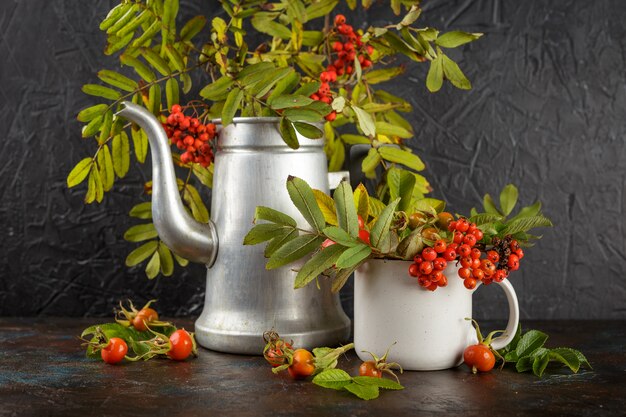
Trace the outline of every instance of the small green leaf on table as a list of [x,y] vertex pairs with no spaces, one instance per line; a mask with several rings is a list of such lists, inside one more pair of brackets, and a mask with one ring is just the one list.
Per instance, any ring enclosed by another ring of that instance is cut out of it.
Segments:
[[315,376],[312,381],[316,385],[326,388],[338,390],[342,390],[348,384],[352,383],[352,377],[346,372],[340,369],[328,369]]
[[374,385],[363,385],[352,382],[344,387],[344,389],[350,392],[360,398],[364,400],[371,400],[379,397],[379,388]]

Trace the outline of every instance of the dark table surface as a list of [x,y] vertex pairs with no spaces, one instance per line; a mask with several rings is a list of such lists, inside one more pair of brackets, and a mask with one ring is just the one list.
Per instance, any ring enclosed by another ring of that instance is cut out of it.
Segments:
[[[43,318],[30,319],[0,318],[0,416],[56,415],[61,416],[131,415],[136,416],[166,415],[171,416],[224,415],[247,416],[370,416],[397,415],[522,416],[589,416],[626,415],[626,321],[576,321],[526,322],[523,327],[538,329],[549,333],[548,347],[566,346],[580,349],[590,360],[594,370],[584,370],[574,375],[561,368],[551,368],[543,378],[517,373],[510,369],[473,376],[466,367],[434,372],[404,372],[400,381],[406,388],[402,391],[384,391],[377,400],[362,401],[346,393],[320,388],[307,381],[292,381],[285,375],[273,375],[262,358],[218,353],[202,349],[198,358],[180,363],[167,360],[156,360],[112,366],[85,358],[77,336],[84,327],[103,321],[95,319]],[[340,367],[354,375],[359,365],[358,357],[351,353],[340,361]],[[178,321],[178,325],[189,326],[190,322]]]

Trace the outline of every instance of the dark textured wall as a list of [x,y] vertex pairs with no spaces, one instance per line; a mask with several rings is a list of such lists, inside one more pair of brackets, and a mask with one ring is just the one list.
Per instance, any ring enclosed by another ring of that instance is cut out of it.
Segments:
[[[474,90],[464,93],[448,86],[434,96],[423,87],[426,65],[409,65],[409,75],[388,88],[411,100],[416,110],[410,117],[418,132],[412,144],[427,163],[434,196],[446,199],[452,209],[463,213],[479,203],[484,192],[496,193],[509,181],[519,185],[523,204],[542,199],[545,212],[557,226],[547,230],[536,248],[528,250],[521,270],[512,276],[524,318],[626,318],[626,262],[624,216],[626,101],[625,87],[626,3],[615,1],[426,1],[424,22],[439,27],[485,32],[485,38],[453,54],[474,84]],[[132,166],[130,176],[117,184],[101,205],[83,206],[84,189],[66,190],[65,177],[75,162],[94,151],[90,142],[81,139],[75,113],[93,101],[79,92],[82,84],[96,81],[96,71],[117,66],[115,60],[103,57],[104,36],[96,28],[112,2],[7,0],[0,3],[0,124],[3,128],[0,150],[0,315],[99,315],[108,313],[116,301],[126,296],[138,300],[160,297],[160,310],[169,315],[197,315],[201,311],[204,283],[203,266],[178,269],[173,277],[147,281],[141,268],[129,269],[122,265],[130,247],[121,237],[130,222],[126,213],[140,198],[149,167]],[[476,317],[504,317],[504,296],[493,286],[480,290],[476,297]],[[352,18],[363,20],[362,26],[385,23],[391,17],[384,7]],[[216,5],[199,0],[182,2],[186,14],[205,12]]]

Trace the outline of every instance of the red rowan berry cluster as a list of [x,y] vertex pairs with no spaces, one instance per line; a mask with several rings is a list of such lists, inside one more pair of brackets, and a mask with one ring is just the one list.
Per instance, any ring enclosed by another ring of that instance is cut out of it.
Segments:
[[520,265],[520,260],[524,257],[524,253],[520,246],[518,241],[509,236],[507,236],[502,239],[496,238],[492,239],[493,247],[487,254],[488,258],[492,260],[494,264],[498,264],[496,273],[497,272],[501,271],[502,278],[498,277],[494,277],[494,281],[500,282],[507,276],[509,271],[515,271],[519,269]]
[[454,261],[457,257],[457,249],[459,245],[456,243],[447,244],[443,239],[438,239],[432,247],[427,247],[422,250],[421,254],[416,256],[413,263],[409,266],[409,274],[414,277],[417,277],[419,285],[428,289],[433,292],[439,287],[445,287],[447,284],[447,277],[443,274],[443,270],[447,267],[448,262]]
[[[329,104],[333,101],[330,88],[330,83],[336,82],[338,77],[345,75],[351,75],[354,71],[354,63],[356,58],[363,69],[372,66],[371,56],[374,51],[373,47],[362,42],[360,34],[355,32],[351,25],[346,24],[346,17],[340,14],[335,17],[334,24],[334,35],[336,35],[336,39],[332,44],[332,54],[337,58],[320,75],[321,84],[319,90],[310,96],[310,98]],[[335,120],[337,112],[333,111],[326,116],[326,120],[331,121]]]
[[480,260],[482,253],[479,249],[475,247],[478,242],[483,239],[483,232],[473,223],[464,218],[459,219],[449,223],[448,230],[453,233],[453,242],[459,245],[458,252],[462,268],[458,272],[459,277],[463,279],[465,287],[469,289],[473,289],[477,286],[477,281],[490,282],[496,268],[494,263],[488,259]]
[[172,106],[170,114],[163,125],[168,137],[177,148],[184,151],[181,155],[181,161],[184,163],[198,163],[204,167],[208,167],[213,160],[213,151],[209,142],[214,139],[216,132],[216,127],[214,123],[203,124],[196,117],[185,116],[180,105],[176,104]]

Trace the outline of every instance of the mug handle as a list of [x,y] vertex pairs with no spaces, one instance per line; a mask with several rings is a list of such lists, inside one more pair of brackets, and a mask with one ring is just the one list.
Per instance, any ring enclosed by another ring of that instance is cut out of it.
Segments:
[[504,333],[501,335],[493,339],[491,345],[493,349],[498,350],[503,348],[511,342],[515,336],[519,322],[519,305],[515,290],[507,278],[501,282],[497,283],[505,293],[509,307],[509,316],[507,325]]

